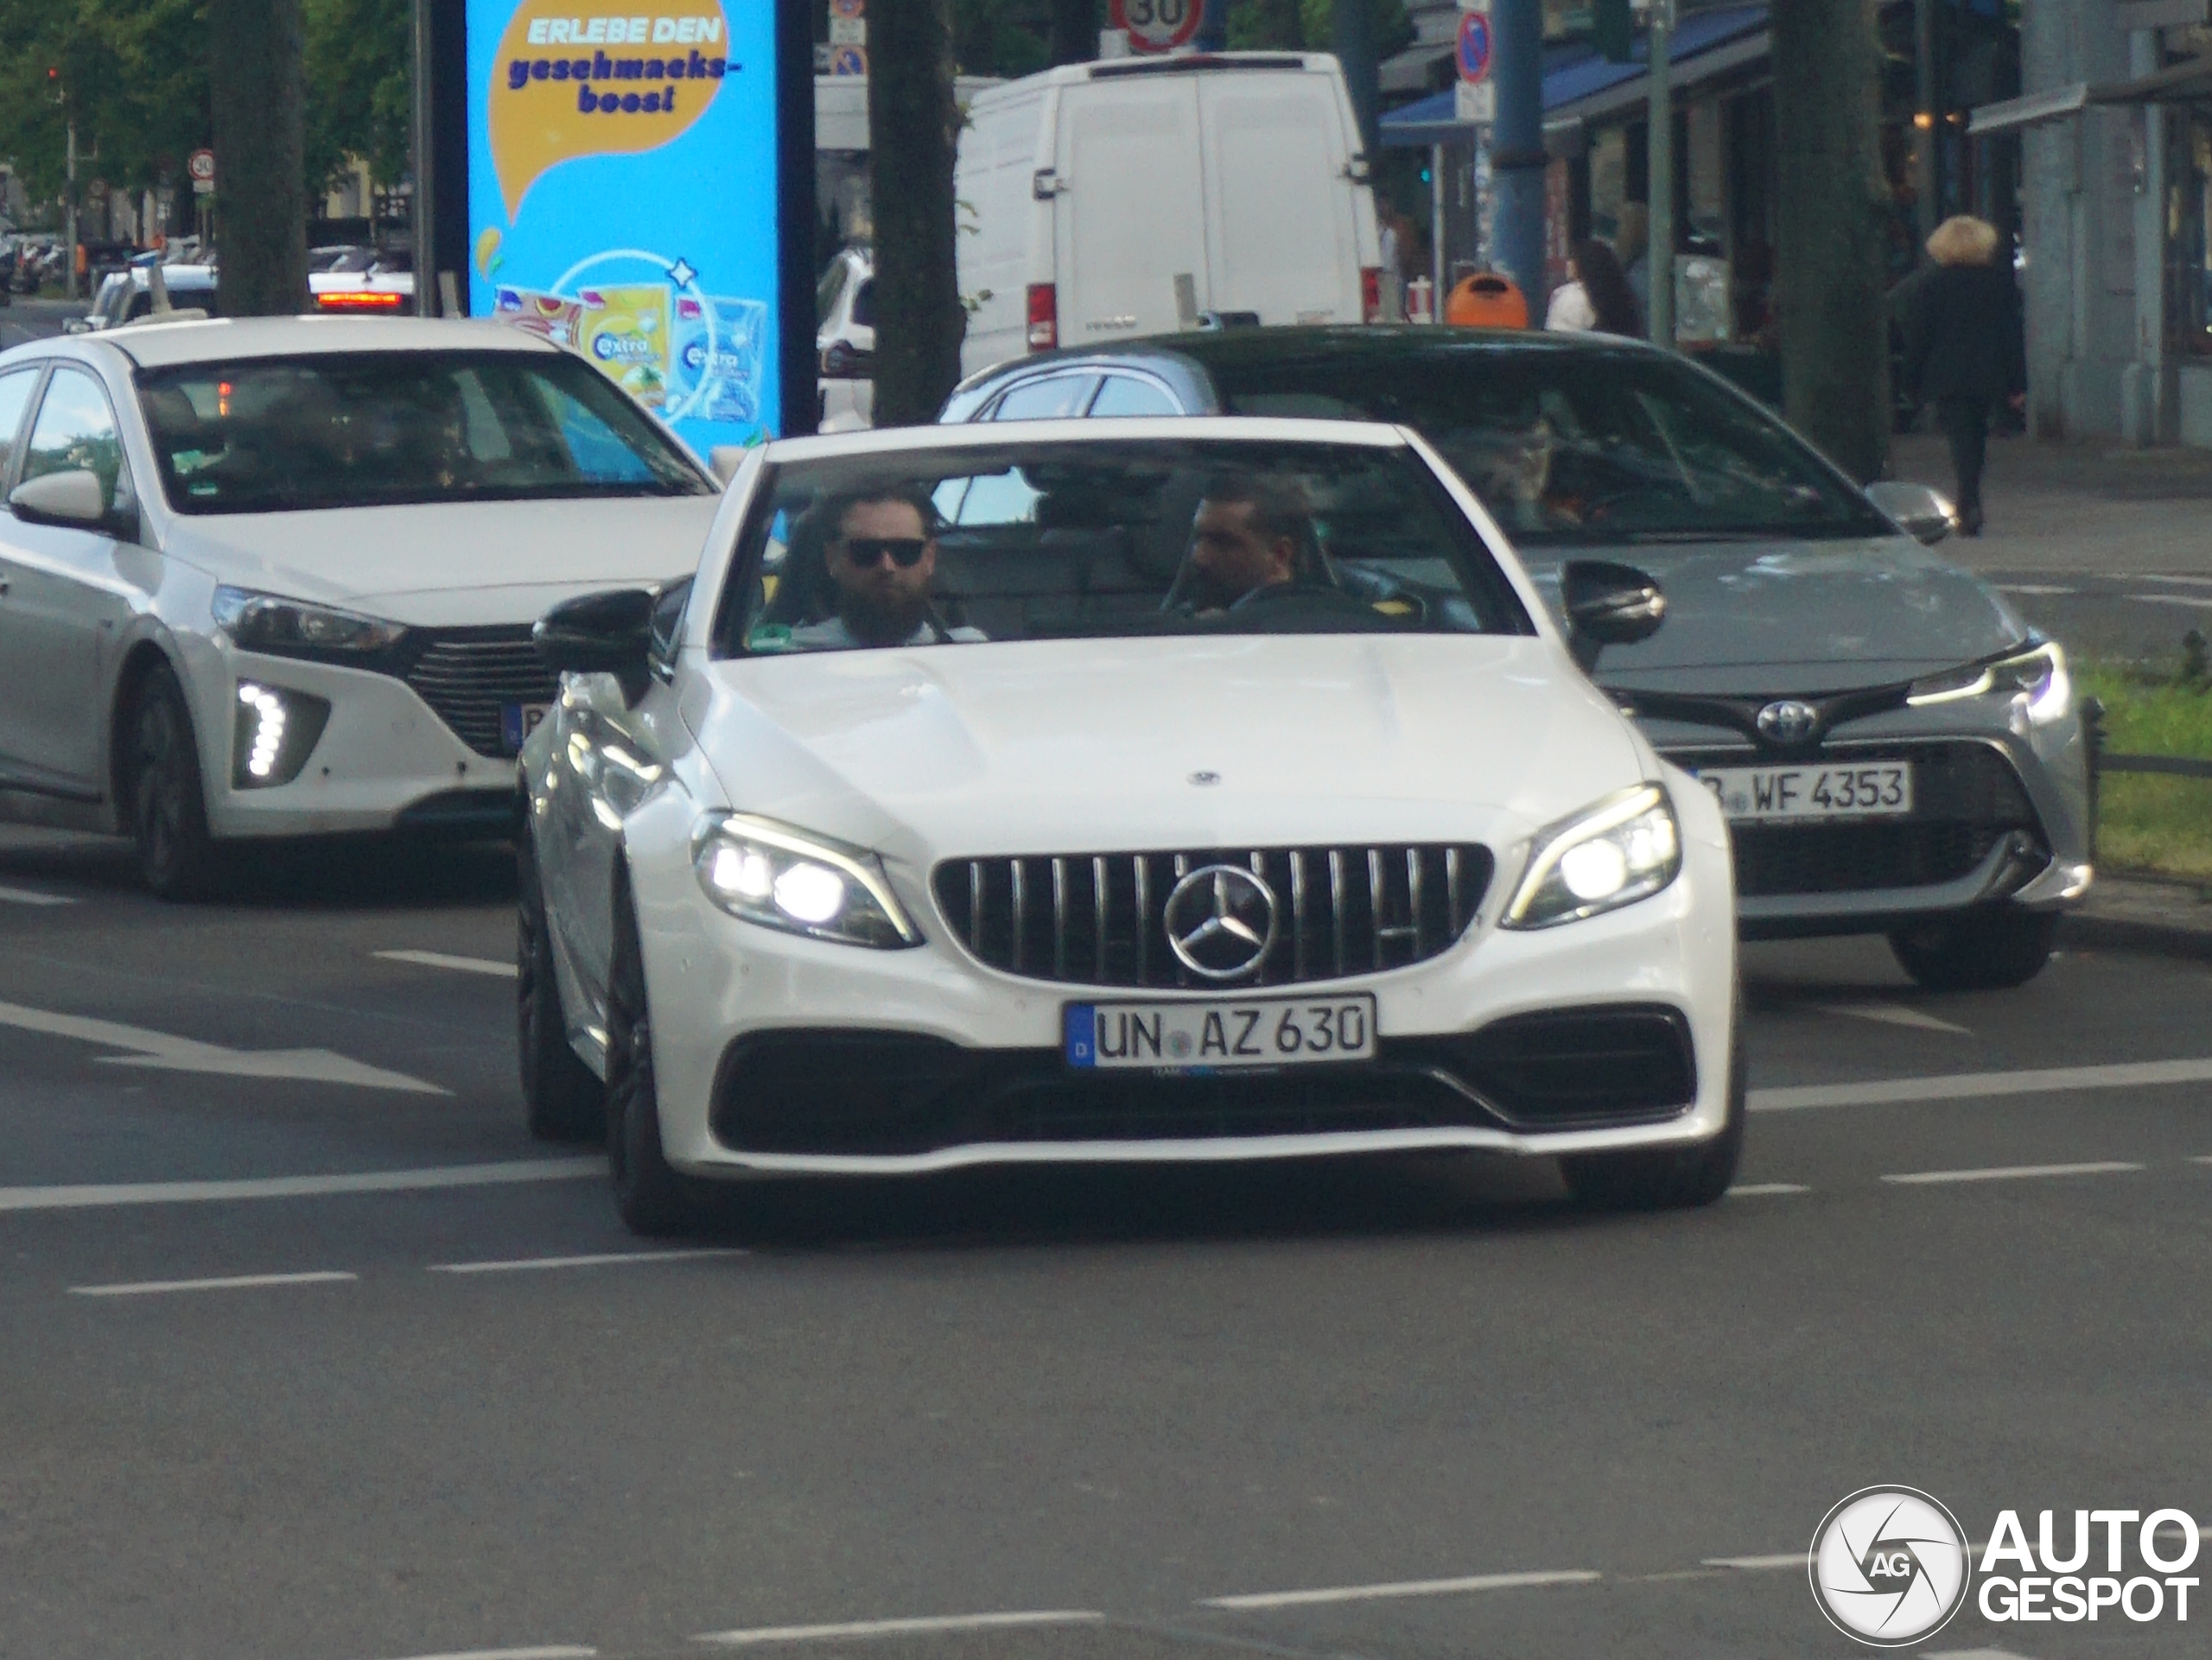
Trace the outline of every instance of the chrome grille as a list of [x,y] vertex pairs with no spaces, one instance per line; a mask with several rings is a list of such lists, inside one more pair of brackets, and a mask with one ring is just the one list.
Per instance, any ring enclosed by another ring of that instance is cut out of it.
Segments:
[[1207,985],[1185,968],[1169,946],[1163,918],[1171,891],[1185,875],[1214,864],[1238,865],[1262,876],[1277,896],[1276,939],[1255,971],[1233,983],[1238,988],[1290,984],[1395,969],[1441,954],[1474,920],[1494,874],[1492,855],[1479,844],[1397,844],[1002,857],[944,862],[932,874],[934,895],[948,925],[971,952],[992,968],[1039,980],[1103,986],[1172,988]]
[[504,740],[502,710],[506,703],[549,704],[558,696],[558,678],[536,653],[529,626],[448,632],[435,635],[404,675],[408,684],[472,750],[488,757],[505,758],[516,753]]

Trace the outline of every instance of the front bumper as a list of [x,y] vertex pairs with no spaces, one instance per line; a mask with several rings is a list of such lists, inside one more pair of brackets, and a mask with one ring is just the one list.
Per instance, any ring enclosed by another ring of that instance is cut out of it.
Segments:
[[[471,747],[406,680],[391,673],[243,652],[219,639],[203,643],[189,659],[194,719],[200,738],[210,830],[219,838],[374,832],[406,829],[461,836],[503,834],[512,819],[516,761]],[[246,789],[234,785],[232,754],[238,688],[242,681],[320,698],[330,705],[328,719],[298,775],[288,783]]]
[[[1662,894],[1601,917],[1527,934],[1496,929],[1497,898],[1452,949],[1413,967],[1297,987],[1298,997],[1357,989],[1376,995],[1380,1056],[1374,1064],[1228,1076],[1076,1076],[1060,1058],[1065,1003],[1130,996],[1130,992],[1025,979],[985,967],[953,944],[917,872],[890,873],[930,942],[915,950],[881,951],[817,942],[738,922],[707,902],[682,851],[651,852],[632,823],[632,871],[641,923],[664,1146],[673,1166],[691,1174],[906,1174],[976,1165],[1215,1161],[1447,1148],[1543,1154],[1690,1143],[1718,1135],[1727,1118],[1736,966],[1728,857],[1716,811],[1694,798],[1686,816],[1683,874]],[[1610,1069],[1590,1063],[1592,1034],[1631,1027]]]

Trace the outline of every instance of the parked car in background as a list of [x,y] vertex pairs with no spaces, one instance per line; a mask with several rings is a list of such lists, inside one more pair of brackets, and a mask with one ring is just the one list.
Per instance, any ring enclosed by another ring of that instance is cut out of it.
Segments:
[[[1736,1168],[1745,1112],[1728,841],[1719,802],[1662,760],[1587,680],[1488,515],[1419,440],[1391,428],[1307,422],[1157,422],[883,431],[772,443],[749,459],[685,588],[588,595],[549,612],[537,637],[563,692],[524,752],[518,990],[524,1077],[533,1130],[605,1139],[624,1219],[647,1234],[681,1225],[692,1178],[923,1175],[961,1166],[1215,1161],[1447,1148],[1560,1156],[1570,1190],[1592,1204],[1689,1207],[1718,1199]],[[1579,568],[1580,623],[1621,640],[1659,625],[1658,596],[1635,570]]]
[[1243,316],[1264,324],[1361,323],[1381,315],[1381,255],[1376,212],[1356,121],[1337,59],[1325,54],[1236,53],[1118,60],[1058,67],[977,92],[959,137],[956,195],[968,206],[957,241],[961,295],[972,304],[962,358],[970,372],[1031,351],[1108,344],[1189,325],[1200,313]]
[[819,431],[835,433],[865,429],[872,423],[874,339],[874,277],[871,255],[866,248],[842,249],[831,260],[817,286],[817,347],[821,381]]
[[147,885],[165,898],[203,893],[218,872],[220,843],[263,836],[392,830],[504,834],[511,823],[516,753],[556,690],[530,645],[531,623],[562,597],[617,582],[664,581],[695,567],[716,488],[681,444],[582,359],[516,330],[461,321],[262,319],[137,323],[0,353],[0,818],[131,836]]
[[1657,578],[1668,595],[1669,626],[1648,642],[1606,648],[1592,670],[1669,759],[1697,774],[1725,805],[1733,829],[1742,925],[1748,937],[1885,932],[1905,970],[1930,988],[2012,986],[2035,976],[2048,961],[2058,916],[2091,882],[2087,743],[2063,648],[2037,635],[1994,588],[1927,550],[1949,530],[1948,505],[1922,486],[1882,482],[1863,492],[1764,408],[1684,358],[1616,338],[1421,328],[1221,331],[1017,359],[963,382],[942,411],[945,422],[1001,422],[1042,415],[1230,414],[1391,421],[1421,432],[1483,498],[1556,607],[1562,570],[1579,558],[1626,558]]
[[365,247],[346,251],[321,271],[309,271],[308,289],[319,312],[397,315],[412,314],[415,283],[411,255],[404,251],[381,251]]
[[[85,317],[64,322],[65,334],[96,333],[153,316],[156,302],[151,265],[135,265],[105,277]],[[217,272],[210,266],[164,265],[160,268],[169,306],[211,315],[219,314]]]

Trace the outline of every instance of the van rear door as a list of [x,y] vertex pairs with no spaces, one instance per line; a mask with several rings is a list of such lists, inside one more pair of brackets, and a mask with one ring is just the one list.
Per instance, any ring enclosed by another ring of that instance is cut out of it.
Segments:
[[1103,79],[1065,86],[1060,98],[1056,166],[1054,264],[1060,344],[1073,348],[1178,328],[1174,277],[1192,274],[1200,309],[1209,307],[1200,131],[1198,75],[1160,74]]
[[1198,76],[1206,155],[1208,261],[1212,308],[1256,312],[1263,324],[1359,323],[1363,319],[1357,207],[1360,188],[1350,178],[1351,141],[1335,80],[1324,73],[1289,68],[1238,71]]

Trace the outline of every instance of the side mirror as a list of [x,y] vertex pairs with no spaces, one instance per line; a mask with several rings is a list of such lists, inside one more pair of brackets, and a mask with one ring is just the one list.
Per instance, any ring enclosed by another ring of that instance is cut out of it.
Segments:
[[72,335],[82,334],[92,331],[89,319],[85,317],[72,317],[65,320],[62,326],[63,334]]
[[48,474],[20,484],[9,496],[9,505],[19,518],[29,523],[69,528],[97,530],[110,528],[111,515],[105,492],[96,474],[80,467]]
[[871,379],[874,371],[874,353],[854,346],[848,340],[838,339],[832,340],[821,354],[820,371],[823,378],[841,379]]
[[1572,652],[1586,673],[1592,670],[1605,646],[1637,644],[1654,635],[1665,619],[1668,603],[1657,582],[1647,573],[1628,565],[1600,561],[1569,561],[1561,570],[1561,590]]
[[642,588],[601,591],[563,601],[542,618],[533,628],[533,642],[541,658],[557,673],[610,673],[622,677],[626,693],[633,683],[642,684],[652,642],[652,621],[657,595]]
[[1934,545],[1945,538],[1958,524],[1955,509],[1945,496],[1926,485],[1900,480],[1879,480],[1866,487],[1864,493],[1870,502],[1908,534],[1924,545]]

